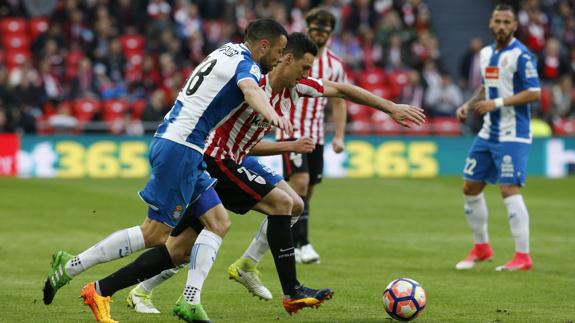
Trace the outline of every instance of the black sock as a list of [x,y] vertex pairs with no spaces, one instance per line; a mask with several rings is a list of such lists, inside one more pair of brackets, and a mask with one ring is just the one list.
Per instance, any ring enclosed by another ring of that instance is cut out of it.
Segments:
[[167,269],[175,267],[172,262],[168,251],[165,245],[161,245],[145,252],[132,262],[119,270],[96,283],[102,296],[111,296],[117,291],[133,285],[139,282],[143,281],[156,275]]
[[293,225],[291,229],[293,234],[294,246],[298,248],[309,243],[308,238],[308,226],[309,208],[309,204],[305,197],[301,196],[304,202],[304,209],[297,222]]
[[295,286],[299,284],[296,277],[296,271],[294,253],[294,248],[291,231],[290,230],[290,216],[268,216],[268,223],[267,234],[269,247],[273,256],[276,268],[281,284],[284,295],[295,295]]

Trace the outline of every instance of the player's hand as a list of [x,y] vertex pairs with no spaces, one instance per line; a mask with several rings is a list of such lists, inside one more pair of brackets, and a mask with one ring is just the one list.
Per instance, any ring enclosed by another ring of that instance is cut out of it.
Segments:
[[467,118],[468,114],[468,105],[466,104],[464,104],[457,109],[456,112],[457,119],[461,122],[465,122]]
[[332,141],[332,147],[334,152],[339,154],[340,153],[344,151],[344,142],[343,138],[338,137],[334,137]]
[[483,101],[478,101],[473,107],[474,111],[479,114],[482,115],[494,110],[496,107],[495,101],[493,100],[481,100]]
[[298,153],[310,153],[314,150],[316,145],[315,144],[311,138],[307,137],[302,137],[292,142],[293,146],[292,151]]
[[394,121],[403,126],[409,128],[411,124],[420,125],[424,123],[426,118],[422,108],[404,104],[395,104],[394,107],[390,113],[390,115],[394,120]]
[[289,120],[283,117],[281,117],[274,112],[270,121],[272,125],[277,127],[283,130],[290,135],[294,134],[293,133],[293,127]]

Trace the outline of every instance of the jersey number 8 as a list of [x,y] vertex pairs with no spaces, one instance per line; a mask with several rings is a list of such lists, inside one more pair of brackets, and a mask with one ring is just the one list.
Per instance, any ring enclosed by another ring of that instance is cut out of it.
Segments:
[[203,81],[205,76],[206,76],[210,73],[217,62],[217,58],[209,61],[201,63],[196,69],[194,73],[190,76],[185,94],[189,96],[192,95],[196,92]]

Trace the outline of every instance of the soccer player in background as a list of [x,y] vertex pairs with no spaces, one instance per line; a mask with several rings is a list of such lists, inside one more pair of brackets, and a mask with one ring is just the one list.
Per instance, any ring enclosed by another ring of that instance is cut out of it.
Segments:
[[[152,264],[135,261],[135,265],[150,270],[173,269],[176,258],[173,251],[175,247],[168,243],[164,244],[167,234],[179,221],[190,203],[202,196],[202,203],[195,206],[195,214],[203,217],[205,221],[217,223],[214,231],[204,229],[197,237],[198,246],[194,251],[184,294],[179,299],[174,310],[178,316],[187,320],[207,320],[207,316],[199,302],[202,285],[214,261],[223,237],[229,228],[229,218],[212,186],[214,182],[205,171],[203,160],[203,149],[208,135],[217,125],[226,120],[245,103],[249,104],[274,126],[290,131],[292,127],[286,119],[279,117],[270,104],[266,95],[258,85],[262,75],[270,71],[278,62],[287,42],[287,31],[278,23],[269,19],[259,19],[248,25],[244,44],[228,43],[210,54],[193,72],[180,92],[174,105],[157,130],[150,148],[151,177],[139,195],[149,206],[147,219],[142,227],[134,227],[116,232],[75,257],[62,251],[54,254],[50,272],[44,287],[44,303],[50,305],[57,290],[66,284],[76,275],[97,264],[120,258],[141,249],[157,246],[143,254],[158,260]],[[113,322],[109,310],[109,287],[105,280],[99,284],[89,283],[82,290],[81,295],[85,304],[89,305],[98,321]],[[190,229],[182,232],[182,237],[188,237]],[[145,230],[146,224],[153,229]],[[125,281],[130,277],[119,277]]]
[[[293,203],[292,215],[297,216],[303,207],[303,202],[291,188],[271,171],[267,170],[246,154],[268,155],[281,153],[283,151],[294,151],[295,147],[289,148],[289,144],[301,141],[281,142],[258,142],[271,129],[268,125],[259,123],[260,118],[250,107],[235,115],[237,121],[231,119],[217,129],[208,141],[205,157],[209,171],[218,181],[216,189],[225,207],[237,213],[246,213],[250,208],[269,215],[270,210],[281,208]],[[342,97],[389,113],[398,123],[408,126],[407,122],[422,124],[425,116],[420,108],[404,105],[399,105],[375,96],[361,88],[348,84],[325,81],[307,77],[314,61],[314,56],[317,51],[315,44],[306,36],[300,33],[294,33],[289,36],[289,41],[279,65],[262,80],[261,85],[268,94],[278,114],[283,115],[291,112],[300,97]],[[255,295],[265,300],[272,299],[272,293],[261,283],[256,266],[276,238],[268,228],[273,218],[268,216],[263,222],[244,256],[229,267],[228,272],[231,278],[239,282]],[[292,276],[291,284],[296,283],[296,287],[301,286],[295,277],[295,264],[293,256],[293,244],[283,247],[288,253],[279,258],[272,252],[284,294],[283,305],[288,313],[294,313],[303,307],[316,306],[327,298],[327,289],[312,292],[308,287],[294,296],[290,294],[290,284],[285,284],[282,276]],[[151,301],[152,290],[167,279],[174,275],[177,270],[168,270],[140,284],[130,292],[129,301],[138,312],[147,313],[158,313]],[[282,190],[292,197],[293,202],[286,201],[287,197],[270,199]],[[201,225],[191,223],[197,233],[201,230]],[[282,236],[283,240],[290,241],[290,231],[286,228],[288,235]],[[285,262],[280,267],[279,261]]]
[[[320,98],[305,98],[298,101],[295,109],[290,112],[289,119],[294,127],[294,134],[278,131],[277,140],[293,140],[303,136],[311,137],[316,145],[315,151],[307,154],[295,153],[286,153],[282,155],[284,177],[305,202],[304,211],[297,222],[292,228],[295,246],[296,261],[306,263],[320,263],[320,257],[309,241],[309,206],[315,185],[321,182],[323,173],[324,157],[324,114],[328,100],[325,96]],[[309,37],[315,42],[319,50],[309,76],[314,78],[336,82],[347,82],[343,62],[326,46],[336,23],[336,18],[329,10],[322,8],[314,8],[306,16]],[[336,127],[332,145],[333,150],[337,153],[343,152],[344,146],[344,136],[346,120],[346,108],[344,99],[332,97],[329,102],[333,112],[333,119]]]
[[512,8],[508,5],[500,4],[493,10],[489,25],[496,43],[483,48],[480,53],[480,58],[482,77],[482,87],[478,89],[470,100],[457,109],[457,117],[463,122],[469,113],[474,112],[484,116],[484,123],[469,152],[464,170],[464,185],[465,213],[475,244],[465,259],[456,264],[456,269],[471,269],[478,262],[490,260],[493,254],[489,241],[487,227],[488,211],[483,191],[487,183],[499,183],[501,195],[505,204],[512,235],[515,241],[515,257],[505,264],[495,268],[499,271],[506,270],[528,270],[533,266],[529,251],[529,215],[520,190],[525,183],[529,147],[532,139],[530,129],[530,103],[539,100],[540,88],[536,65],[532,53],[518,40],[513,35],[517,28],[517,18]]

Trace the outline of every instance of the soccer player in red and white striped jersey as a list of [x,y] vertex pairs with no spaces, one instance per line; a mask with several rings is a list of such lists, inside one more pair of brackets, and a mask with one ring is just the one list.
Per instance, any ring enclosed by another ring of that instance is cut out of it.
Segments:
[[[290,114],[290,120],[294,128],[293,136],[283,131],[278,131],[277,140],[293,140],[305,136],[310,136],[316,145],[316,149],[309,154],[287,153],[283,155],[284,176],[297,193],[301,196],[305,204],[304,212],[297,223],[292,228],[296,249],[296,260],[305,263],[319,263],[319,255],[308,241],[308,228],[309,204],[315,185],[321,182],[323,172],[324,124],[325,109],[329,99],[323,98],[308,98],[300,100],[295,109]],[[331,32],[335,29],[336,18],[329,10],[320,7],[312,10],[307,14],[306,19],[308,34],[318,47],[319,51],[314,62],[310,75],[315,78],[337,82],[347,82],[343,61],[327,47]],[[345,102],[339,98],[332,98],[329,102],[333,112],[333,118],[335,125],[335,132],[332,142],[332,147],[336,153],[342,152],[344,145],[343,141],[346,121],[346,109]]]
[[[282,178],[246,154],[268,155],[291,151],[302,152],[310,152],[315,146],[309,138],[305,137],[290,142],[274,142],[260,141],[265,133],[270,130],[269,124],[261,121],[261,116],[253,113],[250,107],[244,106],[229,120],[221,125],[210,137],[204,156],[210,175],[218,180],[216,190],[226,208],[237,213],[244,213],[252,209],[268,215],[255,238],[242,257],[229,267],[228,272],[231,278],[243,284],[252,293],[264,299],[271,299],[272,295],[256,275],[256,266],[269,248],[272,252],[284,294],[283,306],[290,314],[306,306],[317,306],[331,295],[331,290],[327,289],[316,290],[302,287],[296,279],[293,241],[289,227],[289,215],[296,218],[303,210],[303,202],[296,193]],[[423,122],[424,116],[419,108],[396,104],[378,97],[353,85],[319,80],[308,77],[316,52],[314,43],[304,34],[295,33],[290,36],[280,64],[269,74],[261,85],[271,97],[271,102],[278,115],[285,115],[292,110],[300,97],[340,97],[387,112],[399,123],[403,124],[406,119],[416,124]],[[132,300],[145,291],[151,292],[153,288],[174,274],[175,270],[169,270],[141,284],[129,293]],[[193,227],[197,231],[201,231],[201,224],[195,223]]]

